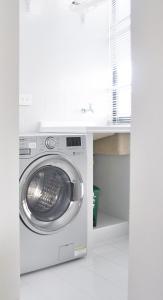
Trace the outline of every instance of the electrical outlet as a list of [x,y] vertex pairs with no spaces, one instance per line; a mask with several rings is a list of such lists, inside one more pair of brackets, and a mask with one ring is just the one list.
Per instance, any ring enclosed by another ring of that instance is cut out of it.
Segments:
[[21,94],[19,100],[19,105],[24,106],[31,106],[32,104],[32,95],[30,94]]

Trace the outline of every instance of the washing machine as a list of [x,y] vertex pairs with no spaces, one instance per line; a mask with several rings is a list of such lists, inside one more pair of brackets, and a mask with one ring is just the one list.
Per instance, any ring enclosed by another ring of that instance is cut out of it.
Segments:
[[22,274],[55,265],[85,256],[87,252],[87,208],[86,185],[87,156],[86,151],[86,136],[82,135],[49,135],[37,135],[32,135],[20,136],[20,231],[21,267],[21,274]]

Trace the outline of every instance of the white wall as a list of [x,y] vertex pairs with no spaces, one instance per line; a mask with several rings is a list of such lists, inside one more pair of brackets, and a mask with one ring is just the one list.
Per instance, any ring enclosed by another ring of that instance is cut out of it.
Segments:
[[0,140],[0,190],[1,188],[0,201],[1,212],[0,215],[0,300],[19,300],[19,241],[18,237],[19,229],[19,216],[18,201],[19,197],[18,192],[18,115],[18,0],[0,0],[0,83]]
[[131,199],[130,222],[130,263],[129,286],[129,300],[162,300],[163,298],[163,175],[163,135],[162,131],[163,125],[163,59],[163,18],[162,14],[163,10],[163,1],[143,0],[132,0],[132,42],[133,64],[133,116],[131,146]]
[[[33,98],[33,105],[28,107],[20,107],[20,132],[37,131],[39,121],[74,121],[93,122],[97,124],[106,123],[111,113],[108,88],[109,86],[109,41],[108,37],[109,31],[109,1],[103,1],[89,10],[86,10],[84,23],[81,19],[81,14],[73,11],[70,7],[71,1],[67,0],[35,0],[31,1],[31,11],[27,12],[25,0],[20,0],[20,94],[32,94]],[[88,103],[92,103],[95,113],[83,115],[81,112],[81,107],[87,107]]]

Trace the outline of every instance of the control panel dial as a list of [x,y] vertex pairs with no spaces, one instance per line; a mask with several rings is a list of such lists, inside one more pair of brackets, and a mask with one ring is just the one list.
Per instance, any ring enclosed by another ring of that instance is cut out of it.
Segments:
[[56,145],[56,141],[54,137],[48,137],[45,142],[46,147],[49,149],[54,149]]

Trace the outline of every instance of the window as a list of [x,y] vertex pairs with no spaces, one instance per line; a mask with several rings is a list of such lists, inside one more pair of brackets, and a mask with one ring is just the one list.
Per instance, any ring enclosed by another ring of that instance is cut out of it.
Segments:
[[113,123],[126,123],[130,122],[131,116],[131,51],[130,46],[131,42],[130,35],[130,0],[111,0],[110,15],[110,48],[111,58],[112,80],[112,109]]

